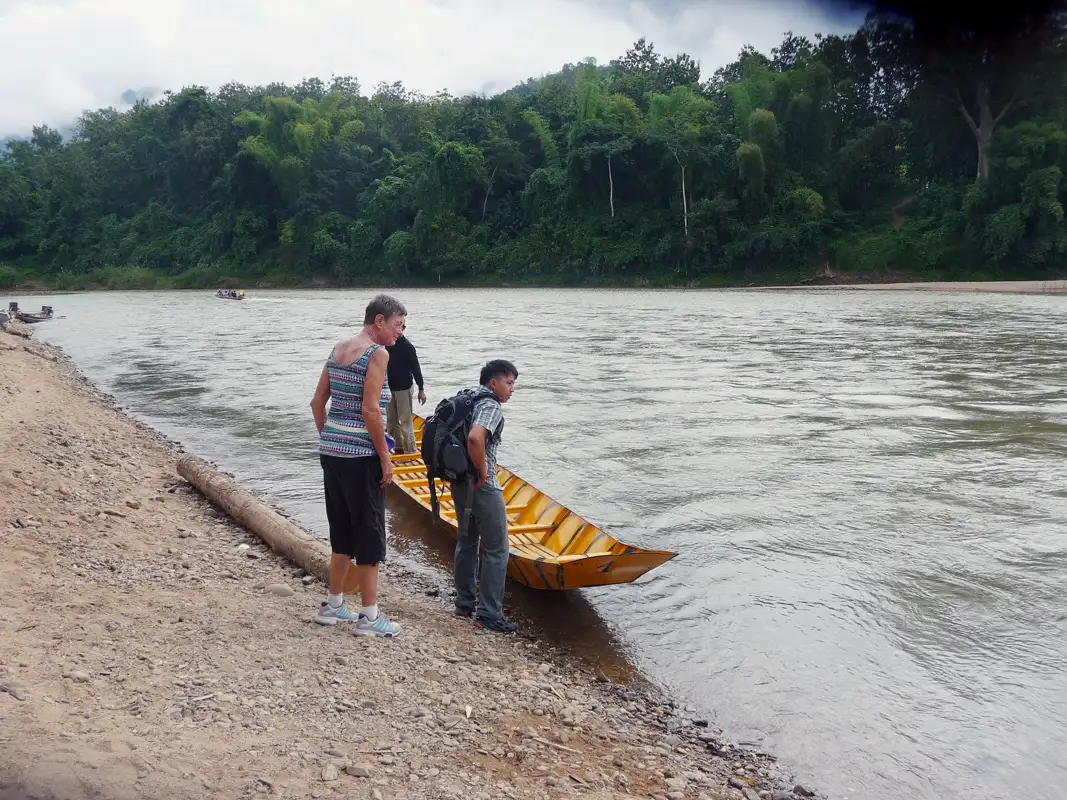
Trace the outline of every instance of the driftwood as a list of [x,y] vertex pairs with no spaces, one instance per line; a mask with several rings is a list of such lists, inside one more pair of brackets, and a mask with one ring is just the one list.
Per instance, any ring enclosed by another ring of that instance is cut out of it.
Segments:
[[[178,460],[177,472],[238,523],[261,538],[272,550],[326,583],[329,579],[331,552],[326,544],[272,510],[266,504],[238,486],[232,478],[218,471],[202,460],[192,456],[185,456]],[[356,572],[353,564],[347,573],[343,588],[345,594],[359,590]]]
[[11,334],[27,339],[31,338],[34,333],[33,328],[14,318],[9,318],[2,324],[2,329]]

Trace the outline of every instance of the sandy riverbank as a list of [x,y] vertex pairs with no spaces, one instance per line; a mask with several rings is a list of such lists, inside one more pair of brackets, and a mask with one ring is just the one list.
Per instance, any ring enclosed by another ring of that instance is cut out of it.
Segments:
[[754,287],[760,289],[833,290],[903,291],[952,292],[1017,293],[1026,294],[1067,294],[1067,280],[1048,280],[1046,281],[1002,281],[980,282],[915,282],[893,283],[832,283]]
[[177,449],[113,408],[58,350],[0,332],[0,652],[0,798],[361,798],[712,798],[783,800],[795,795],[772,758],[741,750],[652,692],[600,682],[572,661],[528,640],[478,632],[396,569],[386,568],[381,603],[406,629],[393,641],[368,640],[309,622],[324,588],[218,513],[174,472]]

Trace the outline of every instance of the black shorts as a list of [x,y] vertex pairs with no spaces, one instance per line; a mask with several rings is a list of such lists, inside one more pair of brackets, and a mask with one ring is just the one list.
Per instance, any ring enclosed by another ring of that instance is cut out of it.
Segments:
[[325,503],[330,532],[331,552],[351,557],[358,565],[375,565],[384,560],[386,553],[385,509],[385,488],[381,486],[382,472],[380,460],[376,457],[341,457],[319,454],[324,474]]

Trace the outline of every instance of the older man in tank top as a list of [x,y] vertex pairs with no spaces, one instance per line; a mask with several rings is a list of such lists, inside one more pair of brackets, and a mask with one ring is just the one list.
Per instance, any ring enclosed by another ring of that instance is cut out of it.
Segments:
[[[377,604],[378,567],[386,556],[385,493],[394,473],[385,430],[385,415],[390,399],[387,381],[388,350],[402,332],[407,312],[401,303],[389,295],[378,295],[367,305],[362,331],[335,344],[323,368],[311,405],[319,437],[319,448],[332,553],[328,594],[313,619],[324,626],[351,622],[359,635],[393,637],[400,633],[401,626],[380,613]],[[362,603],[357,613],[346,605],[342,594],[346,576],[354,561]]]

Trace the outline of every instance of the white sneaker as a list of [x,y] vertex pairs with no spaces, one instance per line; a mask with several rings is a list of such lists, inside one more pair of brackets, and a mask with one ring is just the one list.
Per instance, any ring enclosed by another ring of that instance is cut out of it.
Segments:
[[379,612],[377,618],[372,622],[367,616],[360,614],[354,631],[357,635],[372,636],[380,636],[390,638],[397,636],[401,631],[401,627],[398,623],[390,622],[386,616]]
[[359,614],[350,609],[346,603],[335,609],[323,600],[313,621],[323,625],[336,625],[343,622],[355,622]]

